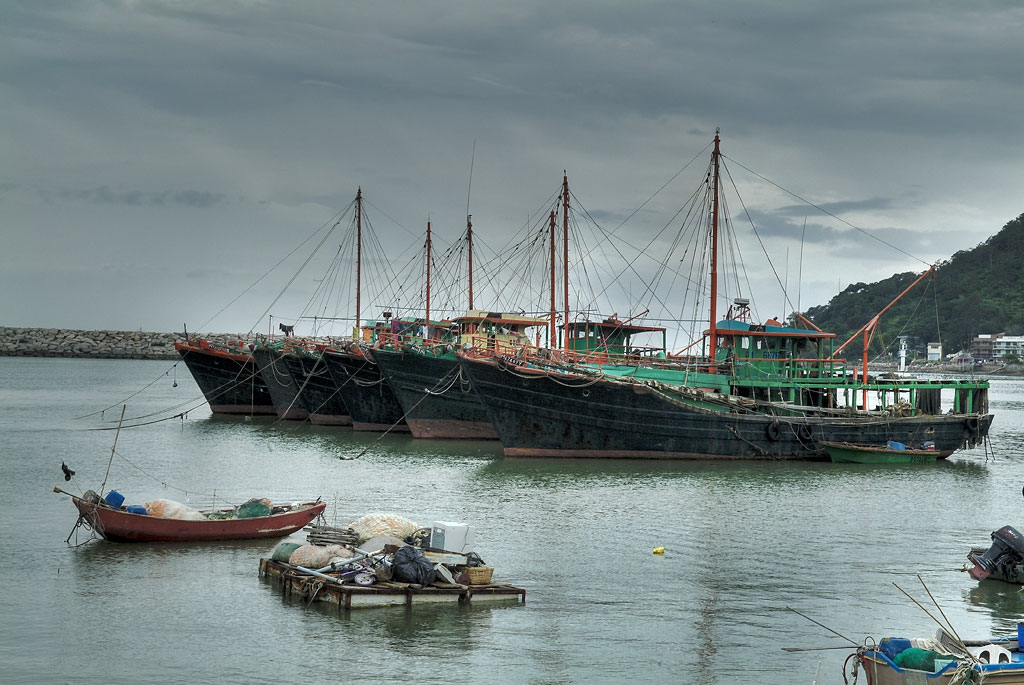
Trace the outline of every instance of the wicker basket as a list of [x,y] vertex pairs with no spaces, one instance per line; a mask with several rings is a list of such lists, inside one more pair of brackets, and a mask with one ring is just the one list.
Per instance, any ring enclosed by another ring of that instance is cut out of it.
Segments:
[[485,585],[490,584],[493,572],[493,567],[483,566],[477,567],[469,567],[464,570],[468,576],[470,585]]

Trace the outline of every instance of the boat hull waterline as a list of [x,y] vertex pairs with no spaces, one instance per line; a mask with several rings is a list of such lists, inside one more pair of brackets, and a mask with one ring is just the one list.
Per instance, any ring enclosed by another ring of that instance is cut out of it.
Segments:
[[518,366],[510,373],[507,362],[460,357],[460,364],[480,396],[507,456],[771,460],[818,460],[828,458],[821,441],[879,444],[892,439],[912,445],[932,441],[939,452],[949,453],[967,444],[979,443],[989,431],[992,415],[938,415],[858,417],[842,418],[831,416],[776,416],[763,413],[744,413],[686,405],[647,385],[564,374],[560,376]]
[[272,415],[277,413],[271,397],[252,356],[188,343],[176,342],[175,347],[204,395],[213,413],[219,414]]
[[458,361],[454,356],[435,356],[429,353],[421,353],[375,349],[372,354],[402,406],[409,429],[414,437],[431,439],[498,439],[497,434],[487,412],[465,377],[460,372]]

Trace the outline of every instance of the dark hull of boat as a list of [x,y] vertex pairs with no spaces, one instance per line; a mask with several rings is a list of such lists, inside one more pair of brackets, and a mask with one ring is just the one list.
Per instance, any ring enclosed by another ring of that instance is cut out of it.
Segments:
[[267,387],[277,413],[280,418],[288,420],[304,420],[309,418],[309,413],[298,397],[298,386],[292,377],[287,365],[279,351],[265,347],[256,347],[253,351],[253,357],[259,369],[260,374]]
[[402,406],[408,426],[415,438],[472,439],[498,439],[497,434],[484,407],[466,379],[460,375],[458,361],[453,358],[398,351],[375,349],[372,354]]
[[374,360],[370,357],[341,351],[325,351],[323,356],[329,371],[342,396],[351,416],[353,429],[360,431],[390,431],[409,432],[409,426],[405,423],[403,408]]
[[829,458],[819,441],[881,443],[894,439],[909,445],[931,440],[939,451],[953,451],[967,444],[977,444],[987,433],[993,416],[928,415],[912,417],[795,417],[711,410],[676,402],[649,386],[550,374],[503,363],[463,359],[459,360],[485,407],[508,456],[779,460],[813,460]]
[[288,353],[280,357],[287,365],[293,379],[297,383],[300,400],[308,412],[310,422],[319,425],[338,425],[347,426],[352,424],[351,417],[340,393],[321,358],[299,353]]
[[198,520],[180,520],[130,513],[126,511],[92,503],[73,497],[74,502],[81,516],[97,534],[112,542],[178,542],[268,538],[286,536],[302,528],[322,513],[326,506],[324,502],[308,503],[294,510],[267,516],[247,518]]
[[252,356],[177,342],[175,346],[210,406],[212,412],[220,414],[241,414],[248,415],[276,413],[271,397]]

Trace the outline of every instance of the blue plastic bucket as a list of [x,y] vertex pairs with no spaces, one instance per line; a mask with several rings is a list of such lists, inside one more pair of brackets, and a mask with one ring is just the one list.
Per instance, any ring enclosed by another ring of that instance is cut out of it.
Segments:
[[141,505],[130,505],[126,507],[126,511],[130,513],[137,514],[146,515],[147,511],[145,507]]
[[125,497],[117,491],[111,490],[104,496],[104,501],[113,508],[118,509],[120,508],[124,501]]

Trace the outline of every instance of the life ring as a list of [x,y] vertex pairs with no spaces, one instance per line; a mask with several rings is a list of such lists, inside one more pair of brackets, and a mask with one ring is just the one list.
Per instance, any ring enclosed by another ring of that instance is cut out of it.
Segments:
[[777,420],[767,425],[766,429],[766,433],[769,440],[774,441],[778,441],[781,436],[781,429],[780,425]]
[[980,425],[979,419],[975,416],[970,416],[965,420],[966,427],[969,432],[973,434],[978,432]]
[[798,437],[801,441],[808,442],[812,437],[812,430],[810,424],[801,424],[798,428],[797,433]]

